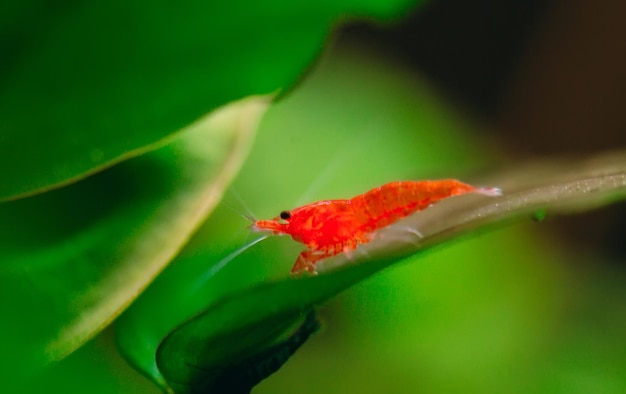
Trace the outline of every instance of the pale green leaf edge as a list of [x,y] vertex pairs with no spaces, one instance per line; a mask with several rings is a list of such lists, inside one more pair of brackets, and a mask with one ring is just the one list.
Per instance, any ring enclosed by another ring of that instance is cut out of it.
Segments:
[[114,166],[132,159],[159,149],[175,141],[179,138],[179,134],[188,128],[192,127],[197,123],[193,123],[192,125],[172,133],[161,139],[140,147],[124,152],[112,159],[101,163],[95,166],[66,179],[47,185],[35,188],[28,191],[10,195],[4,197],[0,197],[0,203],[13,201],[21,199],[35,196],[68,186],[85,179]]
[[[171,143],[184,145],[188,153],[194,155],[203,155],[209,152],[193,151],[204,145],[193,143],[200,138],[211,138],[206,130],[212,130],[212,126],[234,116],[238,119],[232,132],[235,136],[232,147],[216,177],[206,180],[201,190],[197,191],[189,201],[170,200],[158,213],[155,221],[169,222],[168,230],[166,235],[159,231],[152,232],[134,245],[129,253],[124,257],[126,263],[120,263],[120,267],[115,276],[108,277],[95,289],[103,301],[87,311],[65,326],[55,339],[48,344],[45,350],[48,360],[61,360],[103,329],[122,312],[165,267],[177,254],[216,205],[241,166],[251,147],[254,135],[261,118],[271,101],[271,96],[254,96],[221,107],[179,133]],[[154,248],[155,241],[159,243],[160,248]]]

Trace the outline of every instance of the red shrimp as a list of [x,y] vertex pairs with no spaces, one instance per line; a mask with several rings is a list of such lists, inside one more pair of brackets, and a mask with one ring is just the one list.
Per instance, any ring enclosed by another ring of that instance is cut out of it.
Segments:
[[303,272],[316,273],[315,264],[323,259],[354,250],[358,245],[370,242],[375,232],[392,224],[416,212],[420,211],[445,198],[458,195],[475,192],[491,196],[496,196],[502,194],[498,188],[477,188],[459,181],[450,179],[435,181],[400,181],[388,183],[350,199],[326,200],[316,202],[288,211],[281,212],[279,216],[271,220],[257,220],[252,226],[252,231],[269,232],[275,235],[289,235],[296,241],[305,245],[305,250],[300,253],[291,271],[292,276]]

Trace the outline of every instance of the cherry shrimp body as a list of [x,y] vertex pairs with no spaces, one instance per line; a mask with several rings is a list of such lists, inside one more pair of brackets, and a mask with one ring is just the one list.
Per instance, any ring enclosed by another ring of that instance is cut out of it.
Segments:
[[349,199],[325,200],[316,202],[283,212],[272,220],[256,220],[251,227],[253,231],[266,232],[276,235],[289,235],[296,241],[305,245],[305,250],[300,253],[291,271],[292,276],[303,272],[316,273],[315,264],[321,260],[343,253],[349,253],[360,245],[371,241],[376,231],[386,227],[445,198],[470,193],[478,193],[490,196],[499,196],[502,192],[497,188],[479,188],[451,179],[434,181],[400,181],[388,183]]

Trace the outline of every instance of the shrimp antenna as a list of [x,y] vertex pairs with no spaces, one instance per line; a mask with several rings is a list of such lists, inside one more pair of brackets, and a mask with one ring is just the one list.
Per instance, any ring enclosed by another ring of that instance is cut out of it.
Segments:
[[229,209],[234,212],[248,221],[253,222],[257,221],[256,220],[255,218],[246,213],[244,213],[236,209],[232,206],[228,204],[224,201],[223,200],[219,202]]
[[230,189],[229,192],[235,199],[244,210],[246,212],[242,212],[234,207],[227,203],[223,199],[219,202],[232,211],[236,213],[248,221],[252,223],[256,222],[257,220],[248,207],[243,201],[235,192],[234,190]]
[[199,277],[196,283],[196,287],[202,286],[208,280],[220,271],[229,263],[248,249],[260,242],[268,238],[271,235],[263,235],[242,246],[230,253],[208,269],[204,274]]
[[229,189],[229,192],[235,199],[239,204],[243,208],[247,215],[247,218],[253,222],[257,220],[257,219],[250,208],[249,207],[240,196],[240,195],[235,191],[234,186]]

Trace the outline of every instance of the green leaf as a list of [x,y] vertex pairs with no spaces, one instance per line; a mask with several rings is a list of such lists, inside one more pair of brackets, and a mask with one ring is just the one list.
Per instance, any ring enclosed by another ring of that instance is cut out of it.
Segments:
[[[324,58],[299,89],[273,107],[264,119],[257,142],[233,187],[255,214],[262,218],[276,216],[280,211],[320,199],[349,197],[381,183],[396,179],[419,179],[451,176],[473,182],[466,174],[490,167],[487,161],[495,156],[488,142],[477,133],[468,133],[468,127],[436,101],[424,86],[398,68],[380,60],[383,56],[367,55],[339,45],[336,53]],[[301,316],[308,309],[399,259],[351,262],[345,269],[299,280],[284,280],[301,246],[286,237],[269,239],[231,260],[225,258],[236,251],[237,235],[245,234],[245,223],[231,210],[221,206],[212,215],[179,257],[116,322],[117,339],[122,352],[138,369],[165,388],[169,383],[164,376],[175,376],[169,384],[180,389],[183,384],[218,382],[224,366],[234,359],[237,366],[252,358],[242,348],[252,348],[261,357]],[[522,167],[476,184],[505,187],[506,199],[523,190],[530,191],[534,182],[545,186],[557,181],[574,168],[568,163],[537,163],[538,168]],[[371,295],[372,321],[368,323],[383,332],[398,321],[381,322],[387,315],[376,308],[390,303],[390,294],[401,293],[406,297],[414,281],[433,281],[424,275],[405,279],[405,288],[393,288],[394,283],[379,283],[380,294]],[[476,203],[497,204],[506,201],[473,195],[443,203],[423,212],[424,220],[439,210]],[[546,253],[531,238],[514,248],[518,264],[524,265],[525,258],[535,261]],[[469,265],[455,260],[495,260],[461,252],[454,255],[455,263],[447,262],[448,271],[459,262],[459,272],[466,275]],[[429,282],[422,291],[427,292],[435,288],[454,293],[455,284],[464,283],[465,277],[456,277],[452,283]],[[479,268],[472,278],[491,279],[490,265],[475,263],[469,267]],[[427,227],[419,230],[430,235],[421,242],[440,242],[452,234],[437,235]],[[344,338],[365,337],[370,333],[336,333],[337,326],[329,326],[328,331]],[[358,349],[363,353],[351,355],[351,360],[363,358],[363,365],[376,363],[367,357],[369,349]],[[475,249],[503,250],[511,245],[489,245],[490,237]],[[311,364],[325,364],[322,360],[336,355],[319,354],[321,346],[307,351],[320,355]],[[392,254],[391,245],[384,242],[380,253]],[[349,318],[350,311],[335,311],[338,319]],[[451,317],[440,326],[457,326],[452,312]],[[413,304],[394,306],[403,311],[412,311]],[[419,317],[413,316],[405,325],[420,324]],[[332,348],[334,338],[318,338]],[[360,321],[346,326],[358,330],[364,322]],[[455,352],[451,349],[434,362],[439,362]],[[380,340],[371,346],[379,349],[388,343]],[[307,376],[292,369],[286,376]],[[614,198],[609,194],[592,194],[591,197]],[[529,205],[528,217],[534,216],[536,207]],[[519,255],[526,248],[535,250],[534,254]],[[395,377],[394,365],[387,367],[387,373]],[[450,340],[441,333],[440,347]],[[404,253],[412,254],[418,245],[405,249]],[[420,349],[424,344],[414,343],[407,348]],[[386,356],[386,360],[402,359],[395,354]],[[410,259],[417,260],[422,256],[420,251]],[[351,369],[350,376],[358,376],[360,372]],[[173,382],[177,377],[182,377],[181,385]],[[412,237],[401,246],[417,241]],[[459,302],[453,293],[450,303]],[[544,209],[548,216],[555,212],[551,209]],[[156,363],[157,348],[161,369]],[[426,347],[438,355],[436,347]],[[207,365],[193,364],[200,359]],[[184,367],[187,360],[195,367]],[[510,238],[519,238],[515,231]]]
[[[195,338],[189,342],[190,337],[186,336],[183,342],[167,347],[162,355],[158,354],[157,358],[181,373],[177,378],[181,380],[170,380],[170,387],[175,393],[198,392],[235,393],[249,393],[254,386],[281,367],[288,359],[319,327],[314,311],[310,310],[297,330],[284,339],[276,340],[299,319],[298,315],[285,314],[278,319],[242,327],[237,332],[219,331],[220,323],[211,327],[204,324],[195,325],[195,332],[187,332]],[[184,352],[180,351],[180,347],[193,347],[198,345],[193,352],[196,356],[193,361],[179,357],[184,354],[190,354],[191,348]],[[205,341],[207,332],[215,333],[210,344]],[[177,347],[179,351],[172,353],[166,351]],[[262,348],[268,341],[277,343]],[[192,362],[184,368],[178,367],[188,362]],[[216,368],[205,369],[208,364]],[[224,357],[232,354],[234,358]],[[231,341],[235,336],[238,341]]]
[[236,392],[249,393],[252,387],[278,370],[320,327],[320,323],[317,319],[315,310],[311,310],[305,317],[301,325],[285,339],[260,352],[244,360],[238,360],[234,367],[228,367],[219,372],[219,379],[208,378],[206,382],[194,382],[193,386],[205,392]]
[[72,182],[113,164],[151,149],[169,135],[186,126],[208,112],[231,101],[253,94],[267,94],[293,84],[319,51],[334,21],[347,15],[395,17],[415,2],[406,0],[388,1],[299,2],[297,7],[286,1],[196,1],[173,4],[165,1],[148,2],[147,1],[74,2],[51,6],[43,1],[5,2],[0,9],[0,25],[2,29],[0,75],[0,164],[3,172],[0,188],[0,200],[19,198]]
[[[451,198],[378,232],[373,242],[358,248],[352,261],[343,255],[327,260],[326,267],[335,266],[333,270],[314,277],[270,283],[229,296],[174,330],[162,341],[157,353],[157,365],[164,378],[176,392],[195,392],[197,383],[219,378],[218,372],[235,360],[247,359],[253,351],[260,352],[271,345],[297,317],[352,285],[407,256],[450,241],[469,231],[514,219],[531,217],[533,212],[543,210],[551,214],[568,213],[591,209],[626,198],[626,154],[595,158],[587,162],[571,162],[564,165],[541,163],[541,174],[530,168],[505,172],[494,177],[494,184],[503,185],[504,196],[495,198],[477,195],[468,195]],[[406,229],[417,229],[424,237],[419,237]]]
[[179,251],[199,225],[216,205],[246,156],[259,120],[269,103],[269,97],[251,97],[223,108],[181,132],[178,137],[162,148],[120,164],[68,187],[34,197],[0,204],[0,260],[0,310],[4,323],[1,335],[3,364],[12,366],[1,371],[9,376],[17,371],[23,374],[51,360],[58,360],[75,349],[113,320],[147,285]]
[[[459,174],[457,161],[462,161],[465,171],[473,169],[487,157],[461,123],[431,96],[430,92],[400,69],[380,62],[381,56],[364,54],[340,47],[334,54],[323,59],[298,89],[271,108],[264,120],[254,148],[233,188],[250,207],[255,214],[275,216],[281,209],[297,206],[296,199],[307,202],[319,197],[330,198],[349,194],[364,187],[396,178],[414,179],[427,174]],[[234,258],[242,240],[236,236],[247,234],[246,225],[232,209],[227,209],[223,204],[210,217],[176,261],[163,272],[116,322],[116,333],[120,351],[136,368],[162,387],[168,387],[156,364],[155,355],[160,343],[168,333],[224,296],[253,287],[271,278],[285,278],[300,246],[287,239],[271,239]],[[290,253],[284,255],[278,247],[268,251],[270,246],[278,246],[281,241],[292,246]],[[325,182],[326,195],[319,191],[319,186]]]

